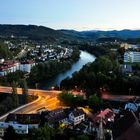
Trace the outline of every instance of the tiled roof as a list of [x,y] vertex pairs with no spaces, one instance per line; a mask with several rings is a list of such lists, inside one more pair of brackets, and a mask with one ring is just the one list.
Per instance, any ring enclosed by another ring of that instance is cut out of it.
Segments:
[[105,124],[106,122],[107,124],[108,119],[113,117],[114,115],[113,111],[107,108],[107,110],[106,108],[103,112],[102,110],[99,114],[98,113],[94,119],[94,122],[98,122],[102,117]]
[[35,62],[31,60],[26,60],[28,61],[22,61],[21,64],[33,64]]
[[67,118],[67,116],[63,109],[58,109],[51,111],[49,113],[48,112],[46,116],[45,114],[45,117],[49,124],[53,124],[62,120],[66,118]]

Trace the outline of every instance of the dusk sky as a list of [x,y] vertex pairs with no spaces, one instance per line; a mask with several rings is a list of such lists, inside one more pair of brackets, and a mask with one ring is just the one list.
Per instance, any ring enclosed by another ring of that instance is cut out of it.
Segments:
[[90,30],[101,29],[105,30],[116,29],[120,30],[121,29],[140,29],[140,15],[139,17],[140,9],[140,0],[1,0],[0,5],[0,23],[3,24],[29,24],[42,25],[56,29],[65,29],[86,30]]

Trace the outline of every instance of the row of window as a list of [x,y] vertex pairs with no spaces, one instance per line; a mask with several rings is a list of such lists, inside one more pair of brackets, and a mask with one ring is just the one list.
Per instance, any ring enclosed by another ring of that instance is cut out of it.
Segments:
[[75,120],[77,120],[84,119],[84,115],[78,117],[76,117]]

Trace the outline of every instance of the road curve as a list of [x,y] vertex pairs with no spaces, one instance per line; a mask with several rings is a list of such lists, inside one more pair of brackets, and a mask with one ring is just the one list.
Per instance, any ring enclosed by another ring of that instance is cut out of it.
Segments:
[[[57,95],[62,91],[53,91],[55,90],[50,91],[44,90],[34,89],[30,89],[28,90],[30,95],[38,95],[39,97],[40,98],[36,101],[32,103],[18,108],[8,113],[14,113],[25,114],[34,113],[39,109],[43,107],[46,107],[46,109],[51,110],[59,107],[59,100],[57,99]],[[12,92],[12,88],[10,87],[6,87],[0,86],[0,93],[10,93]],[[22,93],[22,89],[21,88],[17,88],[18,95]],[[9,114],[5,115],[5,117],[0,118],[0,120],[4,120],[7,116]]]

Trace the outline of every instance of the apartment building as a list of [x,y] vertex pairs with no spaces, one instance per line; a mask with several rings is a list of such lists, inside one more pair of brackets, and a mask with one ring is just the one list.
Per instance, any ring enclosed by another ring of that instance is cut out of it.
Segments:
[[128,51],[130,52],[125,52],[124,55],[124,62],[128,63],[127,62],[129,63],[140,62],[140,52],[136,52]]
[[8,74],[8,73],[12,73],[17,71],[18,70],[25,72],[26,72],[30,73],[31,71],[31,69],[34,65],[35,67],[35,62],[34,62],[31,60],[29,60],[22,62],[12,60],[8,60],[6,61],[1,61],[0,66],[0,76],[4,76]]

